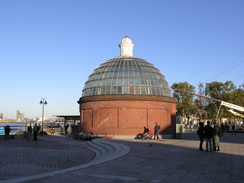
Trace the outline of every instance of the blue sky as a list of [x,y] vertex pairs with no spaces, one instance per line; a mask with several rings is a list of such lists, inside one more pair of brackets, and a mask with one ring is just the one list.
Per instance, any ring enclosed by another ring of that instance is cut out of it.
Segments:
[[49,104],[45,106],[45,116],[49,118],[56,114],[79,114],[79,107],[77,102],[81,95],[84,84],[90,74],[102,63],[109,59],[119,56],[120,52],[118,45],[127,33],[135,45],[134,55],[148,61],[158,68],[166,78],[170,86],[174,83],[186,81],[195,86],[201,82],[208,82],[217,81],[224,82],[231,79],[237,87],[244,83],[244,0],[238,0],[127,0],[34,0],[0,0],[0,81],[1,85],[0,94],[0,112],[7,118],[15,118],[16,110],[20,110],[27,118],[40,117],[42,108],[39,102],[41,98],[46,98]]

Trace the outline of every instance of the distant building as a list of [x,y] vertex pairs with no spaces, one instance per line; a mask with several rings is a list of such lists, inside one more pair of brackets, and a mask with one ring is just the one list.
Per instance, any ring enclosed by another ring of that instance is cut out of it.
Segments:
[[0,113],[0,120],[4,119],[3,118],[3,113]]
[[82,96],[78,102],[80,106],[80,115],[81,127],[84,131],[93,133],[99,135],[107,135],[113,138],[134,138],[137,134],[142,133],[145,127],[153,130],[156,122],[160,125],[160,135],[165,136],[169,135],[172,136],[176,134],[176,100],[172,97],[170,88],[163,74],[152,64],[143,59],[133,56],[133,49],[134,45],[131,40],[126,34],[126,36],[119,45],[120,49],[120,56],[108,60],[95,69],[86,82],[82,92]]
[[23,113],[19,113],[21,112],[18,110],[16,112],[16,121],[19,122],[24,121],[25,117]]

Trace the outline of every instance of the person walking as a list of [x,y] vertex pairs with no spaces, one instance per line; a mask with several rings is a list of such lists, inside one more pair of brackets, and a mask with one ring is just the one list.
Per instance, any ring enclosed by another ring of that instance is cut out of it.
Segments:
[[226,121],[225,125],[224,132],[228,133],[229,131],[229,126]]
[[216,122],[212,123],[214,124],[213,133],[213,150],[216,151],[220,151],[220,139],[223,135],[222,130],[218,125]]
[[234,123],[233,122],[232,129],[232,135],[235,134],[236,136],[236,127]]
[[154,141],[157,137],[157,141],[159,139],[159,135],[158,137],[160,126],[156,123],[155,122],[154,133]]
[[6,125],[4,129],[5,134],[4,139],[5,137],[5,140],[9,139],[9,136],[11,129],[9,125]]
[[225,128],[225,126],[223,122],[221,124],[221,129],[223,133],[226,131],[224,130]]
[[33,128],[34,136],[34,141],[37,141],[37,137],[39,129],[39,128],[36,123]]
[[199,137],[200,141],[199,148],[200,151],[203,151],[203,147],[202,147],[204,139],[204,123],[202,122],[199,123],[199,129],[198,127],[197,133]]
[[206,149],[207,153],[208,151],[212,152],[213,148],[212,150],[212,143],[213,133],[213,129],[210,124],[210,121],[207,121],[207,124],[204,128],[204,136],[206,140]]
[[31,141],[32,133],[32,128],[31,124],[30,124],[27,129],[28,142],[29,141]]
[[70,124],[67,131],[68,131],[68,136],[71,137],[72,133],[72,128],[71,124]]

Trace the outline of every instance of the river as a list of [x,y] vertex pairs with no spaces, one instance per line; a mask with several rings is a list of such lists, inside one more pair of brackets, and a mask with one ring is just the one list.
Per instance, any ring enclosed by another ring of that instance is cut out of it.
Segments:
[[[6,125],[9,125],[11,129],[10,134],[13,135],[17,133],[23,133],[27,127],[28,125],[29,127],[30,123],[19,122],[17,123],[0,123],[0,135],[4,135],[5,134],[4,129]],[[59,126],[55,124],[49,124],[51,123],[47,124],[45,123],[43,124],[44,128],[48,126],[48,127],[53,126]],[[33,123],[32,124],[31,122],[32,126],[35,126],[33,125],[37,122]]]

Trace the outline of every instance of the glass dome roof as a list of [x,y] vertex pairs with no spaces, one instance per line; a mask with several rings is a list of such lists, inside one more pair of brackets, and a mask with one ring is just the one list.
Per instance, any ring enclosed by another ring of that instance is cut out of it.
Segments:
[[103,63],[97,68],[93,72],[89,77],[86,83],[82,92],[82,97],[102,95],[140,95],[149,95],[171,97],[171,92],[167,82],[165,78],[155,66],[147,61],[137,57],[133,57],[133,51],[134,45],[127,34],[119,46],[121,55],[107,61]]
[[167,82],[165,78],[155,66],[143,59],[136,57],[121,57],[121,56],[109,60],[105,62],[95,69],[93,73],[89,77],[85,85],[82,93],[82,97],[98,95],[109,95],[124,94],[147,95],[151,95],[171,97],[171,92]]

